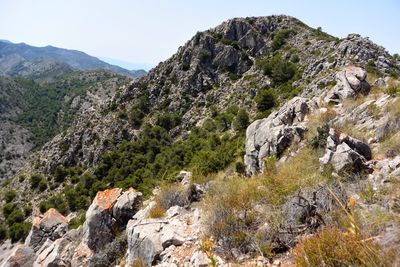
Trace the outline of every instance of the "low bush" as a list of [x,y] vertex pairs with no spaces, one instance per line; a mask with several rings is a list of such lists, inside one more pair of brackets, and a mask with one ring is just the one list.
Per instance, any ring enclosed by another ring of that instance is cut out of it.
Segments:
[[149,214],[149,218],[161,218],[165,216],[166,212],[166,211],[160,204],[156,203],[156,205],[155,205],[150,209]]
[[69,222],[69,228],[72,229],[76,229],[80,226],[83,225],[86,219],[86,213],[85,211],[81,211],[76,217],[72,218]]
[[127,237],[125,233],[126,232],[123,232],[111,242],[107,244],[104,248],[96,253],[90,260],[90,266],[97,267],[105,267],[118,265],[118,260],[123,257],[126,251],[127,247]]
[[264,74],[269,76],[271,78],[274,85],[280,85],[285,83],[289,81],[294,78],[298,70],[296,64],[289,61],[285,60],[278,54],[277,54],[272,57],[261,59],[256,62],[257,66],[262,70]]
[[386,89],[386,93],[393,97],[397,96],[400,92],[400,84],[396,84],[398,85],[391,85]]
[[257,188],[258,183],[255,179],[241,178],[233,178],[228,181],[224,181],[214,184],[204,201],[204,205],[203,209],[205,213],[206,231],[208,236],[213,236],[222,247],[227,255],[232,255],[232,249],[238,249],[243,253],[255,252],[255,231],[261,223],[261,218],[254,208],[255,204],[262,199],[262,195]]
[[276,98],[274,92],[271,90],[267,90],[263,89],[265,90],[259,90],[255,98],[256,106],[258,111],[263,112],[272,109],[276,104]]
[[189,200],[189,194],[188,189],[182,186],[170,184],[171,185],[164,186],[160,191],[156,198],[156,201],[159,206],[165,210],[167,210],[171,207],[176,206],[184,207],[188,205],[190,203]]
[[0,225],[0,241],[5,240],[7,237],[7,229],[6,224],[5,226],[2,222]]
[[310,144],[313,149],[324,149],[326,145],[327,139],[329,135],[329,130],[330,128],[328,124],[323,124],[325,125],[319,126],[317,128],[317,134],[310,140]]
[[4,195],[4,200],[8,203],[12,201],[13,201],[16,196],[16,192],[13,190],[8,190],[10,191],[6,191]]
[[279,49],[285,44],[287,39],[290,35],[290,34],[294,33],[294,31],[290,29],[283,29],[281,30],[280,30],[276,33],[274,35],[271,46],[274,51],[278,50]]

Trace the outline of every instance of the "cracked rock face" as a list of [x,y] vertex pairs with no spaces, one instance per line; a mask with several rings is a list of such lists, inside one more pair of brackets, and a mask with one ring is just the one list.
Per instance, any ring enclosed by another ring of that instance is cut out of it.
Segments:
[[31,231],[25,242],[26,245],[31,248],[36,252],[37,252],[48,239],[53,241],[63,236],[67,232],[68,228],[68,219],[62,215],[55,209],[51,208],[44,214],[43,218],[34,218]]
[[[167,210],[165,218],[148,218],[148,216],[142,214],[129,221],[127,228],[128,250],[128,264],[129,266],[139,259],[145,262],[148,267],[154,264],[161,264],[161,266],[170,266],[175,262],[174,258],[181,254],[180,252],[187,251],[183,254],[190,252],[190,256],[197,247],[194,242],[200,231],[200,220],[199,213],[195,209],[188,211],[183,208],[178,206],[174,206]],[[148,213],[148,209],[144,209],[143,212]],[[179,259],[180,263],[185,260]],[[186,260],[190,261],[190,257]]]
[[303,139],[303,136],[307,129],[303,122],[307,114],[316,106],[308,98],[295,97],[287,103],[278,111],[273,113],[265,119],[255,121],[247,128],[246,135],[246,153],[244,157],[244,161],[246,166],[246,171],[247,175],[253,175],[261,171],[264,166],[264,158],[273,155],[279,156],[290,146],[292,142],[296,141],[298,142]]
[[344,67],[344,69],[336,74],[336,81],[337,83],[327,95],[324,100],[327,103],[334,103],[336,104],[348,98],[353,97],[359,93],[368,94],[370,90],[370,86],[366,80],[367,72],[363,69],[359,67],[351,66],[352,65]]
[[369,145],[357,139],[353,138],[334,129],[330,129],[328,138],[327,139],[326,151],[324,156],[320,160],[321,166],[322,168],[328,164],[332,164],[333,169],[336,173],[341,174],[348,174],[359,173],[363,171],[371,172],[371,168],[367,162],[367,161],[372,159],[372,154]]

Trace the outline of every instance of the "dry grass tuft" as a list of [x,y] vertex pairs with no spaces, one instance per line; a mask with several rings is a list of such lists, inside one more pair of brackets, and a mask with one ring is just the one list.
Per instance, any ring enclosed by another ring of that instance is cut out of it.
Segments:
[[359,235],[355,234],[342,232],[340,229],[333,227],[329,227],[322,230],[315,235],[307,238],[302,239],[293,251],[294,258],[297,265],[301,267],[326,266],[393,266],[393,262],[395,257],[393,250],[384,251],[381,247],[373,242],[373,238],[367,239],[362,239]]

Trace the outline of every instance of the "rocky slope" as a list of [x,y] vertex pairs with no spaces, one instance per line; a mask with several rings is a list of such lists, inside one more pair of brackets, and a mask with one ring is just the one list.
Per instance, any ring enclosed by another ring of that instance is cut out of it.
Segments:
[[33,149],[39,148],[56,134],[69,127],[75,118],[88,111],[98,109],[114,95],[124,85],[129,84],[129,79],[106,71],[94,71],[92,72],[73,72],[57,77],[52,76],[52,81],[38,83],[24,78],[0,77],[0,104],[0,120],[2,125],[0,139],[2,145],[0,165],[1,172],[0,177],[5,178],[15,174],[26,162]]
[[[20,209],[28,198],[33,206],[31,230],[24,243],[14,247],[7,242],[3,244],[4,266],[219,266],[229,266],[233,263],[246,266],[285,266],[295,263],[301,266],[315,266],[339,260],[347,265],[361,265],[368,261],[371,265],[397,266],[400,240],[398,186],[400,170],[399,123],[399,63],[382,48],[367,39],[354,34],[340,40],[305,25],[296,19],[286,16],[233,19],[205,32],[199,33],[179,49],[177,53],[115,96],[101,108],[88,111],[65,132],[47,143],[24,172],[31,179],[12,178],[3,190],[5,198],[3,214],[10,228],[15,227],[8,208]],[[240,111],[231,112],[234,105],[244,108],[255,120],[247,127],[235,127],[231,117],[234,113],[238,122]],[[162,182],[144,202],[141,187],[149,177]],[[183,171],[176,177],[168,168],[188,168],[194,173]],[[10,188],[18,188],[24,197],[9,195]],[[307,246],[307,241],[314,238],[321,246]],[[52,209],[42,214],[48,206],[59,209],[67,218]],[[49,188],[37,186],[44,181],[49,183]],[[87,207],[84,213],[76,207]],[[49,199],[46,203],[37,204],[44,199]],[[226,155],[231,158],[221,163]]]

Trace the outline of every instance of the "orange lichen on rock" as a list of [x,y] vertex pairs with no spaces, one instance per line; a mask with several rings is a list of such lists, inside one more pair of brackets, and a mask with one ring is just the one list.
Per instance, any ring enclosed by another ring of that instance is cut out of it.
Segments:
[[104,209],[108,209],[112,208],[115,203],[120,195],[121,195],[122,189],[118,188],[113,188],[115,189],[108,189],[103,191],[99,191],[96,196],[96,203]]

